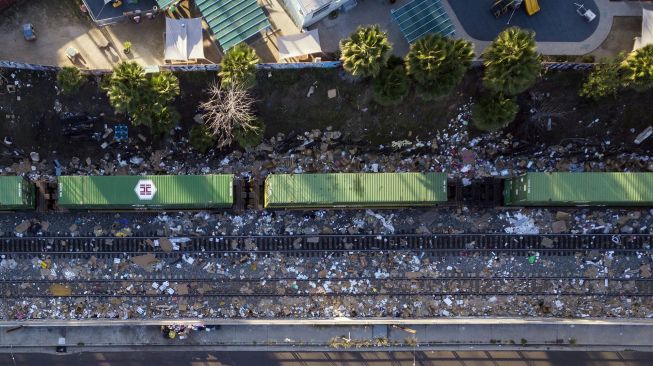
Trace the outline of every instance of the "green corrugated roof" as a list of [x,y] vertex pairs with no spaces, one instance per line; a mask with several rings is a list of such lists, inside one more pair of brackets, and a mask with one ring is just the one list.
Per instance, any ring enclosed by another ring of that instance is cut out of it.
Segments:
[[[428,33],[437,33],[446,36],[453,36],[455,33],[455,29],[440,0],[415,0],[410,3],[403,6],[398,9],[391,10],[392,17],[399,25],[401,32],[409,43],[412,43]],[[473,4],[469,6],[479,6]]]
[[159,9],[164,10],[169,6],[174,3],[176,3],[180,1],[181,0],[156,0]]
[[[230,207],[233,202],[233,175],[206,175],[202,176],[59,176],[59,206],[74,209],[91,209],[134,208],[159,208],[184,209]],[[149,200],[140,198],[136,190],[140,191],[145,197],[150,196]],[[147,187],[147,180],[151,180],[153,187]]]
[[35,191],[33,183],[30,182],[19,176],[0,176],[0,210],[9,210],[32,209],[35,207]]
[[447,201],[447,178],[445,173],[336,173],[332,174],[276,174],[268,176],[265,183],[265,207],[280,208],[332,207],[336,206],[345,207],[388,207],[430,205]]
[[267,17],[259,5],[256,0],[196,0],[196,4],[205,20],[211,29],[216,40],[225,51],[237,44],[245,41],[256,34],[271,26]]
[[610,173],[588,172],[586,173],[528,173],[522,176],[513,178],[507,181],[504,195],[506,205],[562,205],[585,205],[589,204],[621,206],[638,205],[653,205],[653,173]]

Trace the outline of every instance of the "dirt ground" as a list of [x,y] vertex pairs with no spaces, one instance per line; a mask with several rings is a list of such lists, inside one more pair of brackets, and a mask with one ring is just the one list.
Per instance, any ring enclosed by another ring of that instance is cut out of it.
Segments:
[[[413,93],[409,94],[404,103],[393,107],[382,107],[372,101],[371,84],[369,80],[353,82],[343,70],[306,69],[301,71],[285,70],[263,71],[259,72],[257,85],[253,91],[258,102],[257,111],[260,117],[267,125],[266,135],[272,137],[278,132],[291,133],[300,133],[314,129],[324,129],[328,127],[341,131],[349,141],[376,145],[406,138],[426,137],[427,135],[445,127],[456,114],[458,108],[464,100],[475,93],[474,76],[470,76],[460,87],[458,91],[447,98],[436,101],[424,102]],[[215,74],[209,73],[180,73],[182,87],[181,110],[185,120],[191,120],[199,102],[204,96],[201,91],[209,80],[215,80]],[[328,91],[336,89],[336,97],[328,98]],[[307,98],[311,86],[315,86],[315,92]]]
[[610,58],[614,57],[623,51],[629,52],[632,51],[634,43],[634,38],[641,36],[642,22],[642,17],[615,17],[613,21],[612,27],[608,36],[600,46],[590,54],[595,56],[596,60],[603,58]]
[[[258,76],[258,83],[253,92],[258,100],[256,113],[266,125],[266,136],[271,137],[280,132],[290,135],[329,127],[342,132],[346,142],[372,146],[388,145],[393,141],[419,138],[424,140],[442,131],[451,121],[456,119],[462,107],[470,105],[480,89],[480,71],[471,71],[458,89],[447,98],[432,102],[421,101],[412,91],[404,103],[394,107],[381,107],[371,101],[371,88],[368,81],[351,81],[342,70],[298,70],[294,71],[261,71]],[[91,78],[78,96],[70,97],[56,95],[54,74],[0,69],[1,78],[12,84],[18,81],[17,93],[7,93],[4,86],[0,86],[0,140],[6,136],[15,142],[10,148],[0,143],[0,156],[11,159],[13,149],[18,148],[25,152],[36,151],[51,158],[79,156],[99,157],[107,153],[100,146],[105,127],[114,128],[116,124],[127,122],[124,116],[114,114],[99,86],[100,78]],[[635,136],[650,124],[650,106],[653,101],[653,92],[641,93],[622,91],[616,99],[607,99],[601,102],[591,102],[578,97],[577,92],[586,75],[585,71],[549,72],[528,92],[519,96],[520,112],[516,121],[505,130],[519,139],[531,143],[563,144],[570,139],[585,139],[588,144],[609,144],[616,146],[622,143],[628,148],[640,152],[653,144],[650,140],[639,146],[632,145]],[[197,106],[205,97],[204,90],[215,77],[214,73],[196,72],[179,74],[183,94],[175,102],[183,118],[181,126],[171,138],[177,141],[188,136],[188,131],[194,124],[193,117],[198,111]],[[73,138],[62,134],[63,127],[60,117],[66,112],[73,114],[90,114],[102,117],[92,131]],[[154,141],[146,130],[130,127],[130,136],[134,137],[140,133],[148,139],[147,143],[133,142],[151,150],[159,146],[165,141]],[[331,88],[337,90],[337,96],[331,99],[326,95]],[[316,85],[315,92],[308,98],[307,94],[312,85]],[[546,126],[551,115],[551,129]],[[119,150],[130,148],[121,145]]]
[[[19,70],[0,70],[0,79],[14,85],[17,80],[16,93],[8,93],[4,84],[0,88],[0,139],[7,137],[12,141],[11,147],[0,143],[0,156],[9,157],[14,149],[18,149],[27,154],[34,151],[51,160],[58,158],[69,158],[73,156],[87,156],[93,158],[103,155],[106,151],[102,149],[97,138],[104,132],[105,125],[111,128],[118,124],[127,122],[124,116],[117,116],[109,105],[104,92],[99,89],[99,78],[91,77],[83,86],[78,95],[72,96],[57,95],[55,77],[54,73],[48,73]],[[92,130],[74,137],[64,135],[63,130],[64,126],[60,116],[84,114],[100,117],[99,121],[95,123]],[[141,131],[130,127],[130,133],[136,134]]]
[[[653,142],[648,140],[641,145],[636,145],[632,142],[640,132],[650,125],[650,107],[653,102],[653,91],[641,93],[630,90],[621,90],[615,98],[607,98],[597,102],[578,97],[578,91],[587,76],[587,72],[573,71],[557,71],[547,73],[529,92],[520,96],[520,112],[516,120],[508,129],[519,138],[529,141],[564,145],[565,141],[573,139],[585,139],[587,144],[595,145],[616,146],[623,144],[628,150],[641,152],[650,150],[653,146]],[[548,117],[538,119],[533,117],[544,113],[551,116],[551,130],[547,130]]]
[[[99,29],[92,24],[90,17],[79,10],[80,0],[31,0],[20,2],[1,14],[0,22],[0,59],[13,61],[56,66],[71,65],[71,61],[66,57],[66,48],[73,47],[79,51],[80,56],[75,62],[77,67],[92,69],[110,69],[117,63],[123,60],[134,60],[143,65],[158,65],[163,63],[165,20],[162,15],[153,20],[145,20],[139,24],[127,22]],[[38,40],[30,42],[24,40],[21,29],[22,23],[33,23]],[[126,40],[132,42],[132,53],[128,56],[123,53],[123,44]],[[103,50],[99,47],[109,40],[111,46]]]

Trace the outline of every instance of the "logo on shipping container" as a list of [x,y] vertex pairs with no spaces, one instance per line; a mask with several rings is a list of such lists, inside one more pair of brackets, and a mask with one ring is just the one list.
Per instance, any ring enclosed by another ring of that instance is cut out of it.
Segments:
[[134,190],[140,200],[152,200],[157,192],[157,189],[152,180],[148,179],[142,179],[144,180],[139,180]]

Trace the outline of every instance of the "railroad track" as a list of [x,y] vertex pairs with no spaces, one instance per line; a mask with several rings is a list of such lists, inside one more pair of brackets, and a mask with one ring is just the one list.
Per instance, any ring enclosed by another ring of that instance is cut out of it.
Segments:
[[166,252],[156,245],[158,237],[32,237],[26,238],[10,237],[0,238],[0,253],[19,256],[27,254],[34,255],[42,254],[67,256],[84,255],[154,253],[158,255],[174,257],[177,253],[232,254],[242,255],[243,252],[270,253],[307,257],[356,252],[403,251],[419,251],[428,254],[455,256],[466,255],[471,252],[523,255],[536,251],[542,255],[573,255],[579,251],[615,251],[615,254],[625,254],[653,250],[653,235],[640,234],[622,235],[606,235],[602,234],[582,235],[557,234],[535,235],[481,234],[435,234],[431,235],[409,234],[395,235],[339,235],[257,236],[207,236],[171,238],[180,249]]
[[[181,273],[177,274],[149,273],[121,277],[67,280],[61,279],[43,279],[39,274],[14,276],[0,281],[0,291],[5,299],[90,298],[122,298],[138,301],[147,299],[165,304],[173,303],[182,298],[204,299],[251,298],[305,297],[309,298],[341,296],[367,297],[386,296],[403,297],[428,296],[605,296],[653,297],[653,279],[617,277],[609,277],[605,273],[591,278],[578,273],[557,273],[553,276],[537,273],[513,273],[509,276],[493,277],[476,273],[446,273],[433,277],[400,277],[403,273],[384,278],[361,277],[355,269],[350,273],[343,272],[343,278],[273,277],[235,278],[217,274]],[[408,252],[434,257],[479,256],[509,255],[514,256],[527,256],[537,252],[540,257],[586,255],[607,253],[635,258],[644,254],[652,255],[653,235],[522,235],[488,234],[436,235],[399,234],[393,235],[245,236],[193,237],[172,239],[179,248],[165,252],[155,241],[165,239],[153,237],[64,237],[0,238],[0,253],[7,258],[32,260],[36,257],[57,259],[124,258],[150,253],[160,260],[168,260],[168,266],[180,262],[182,256],[248,258],[252,256],[276,255],[325,258],[357,254],[385,257]],[[51,291],[53,285],[66,290],[62,292]],[[159,289],[166,282],[164,291]]]
[[[253,280],[212,279],[194,280],[177,280],[160,278],[156,280],[102,280],[68,281],[35,280],[23,281],[0,281],[0,288],[6,299],[52,298],[153,298],[174,301],[186,297],[196,297],[215,298],[230,297],[275,298],[280,296],[291,297],[351,296],[355,297],[376,296],[501,296],[527,295],[548,296],[614,296],[653,297],[653,280],[637,278],[544,277],[469,277],[455,276],[453,277],[421,278],[353,279],[340,280],[336,279],[275,279]],[[59,294],[53,295],[48,293],[52,286],[58,286]]]

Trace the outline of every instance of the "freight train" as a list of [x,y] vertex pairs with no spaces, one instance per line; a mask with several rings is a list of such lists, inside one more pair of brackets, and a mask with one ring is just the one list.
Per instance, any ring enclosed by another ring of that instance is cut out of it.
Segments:
[[241,210],[246,208],[275,209],[400,208],[446,205],[493,206],[642,206],[653,205],[653,173],[610,173],[588,172],[584,173],[527,173],[516,177],[487,179],[465,184],[448,178],[445,173],[336,173],[314,174],[271,174],[263,181],[245,180],[230,174],[208,175],[94,176],[59,176],[56,183],[32,182],[20,176],[0,176],[0,211],[36,210],[41,212],[52,211],[193,210]]

